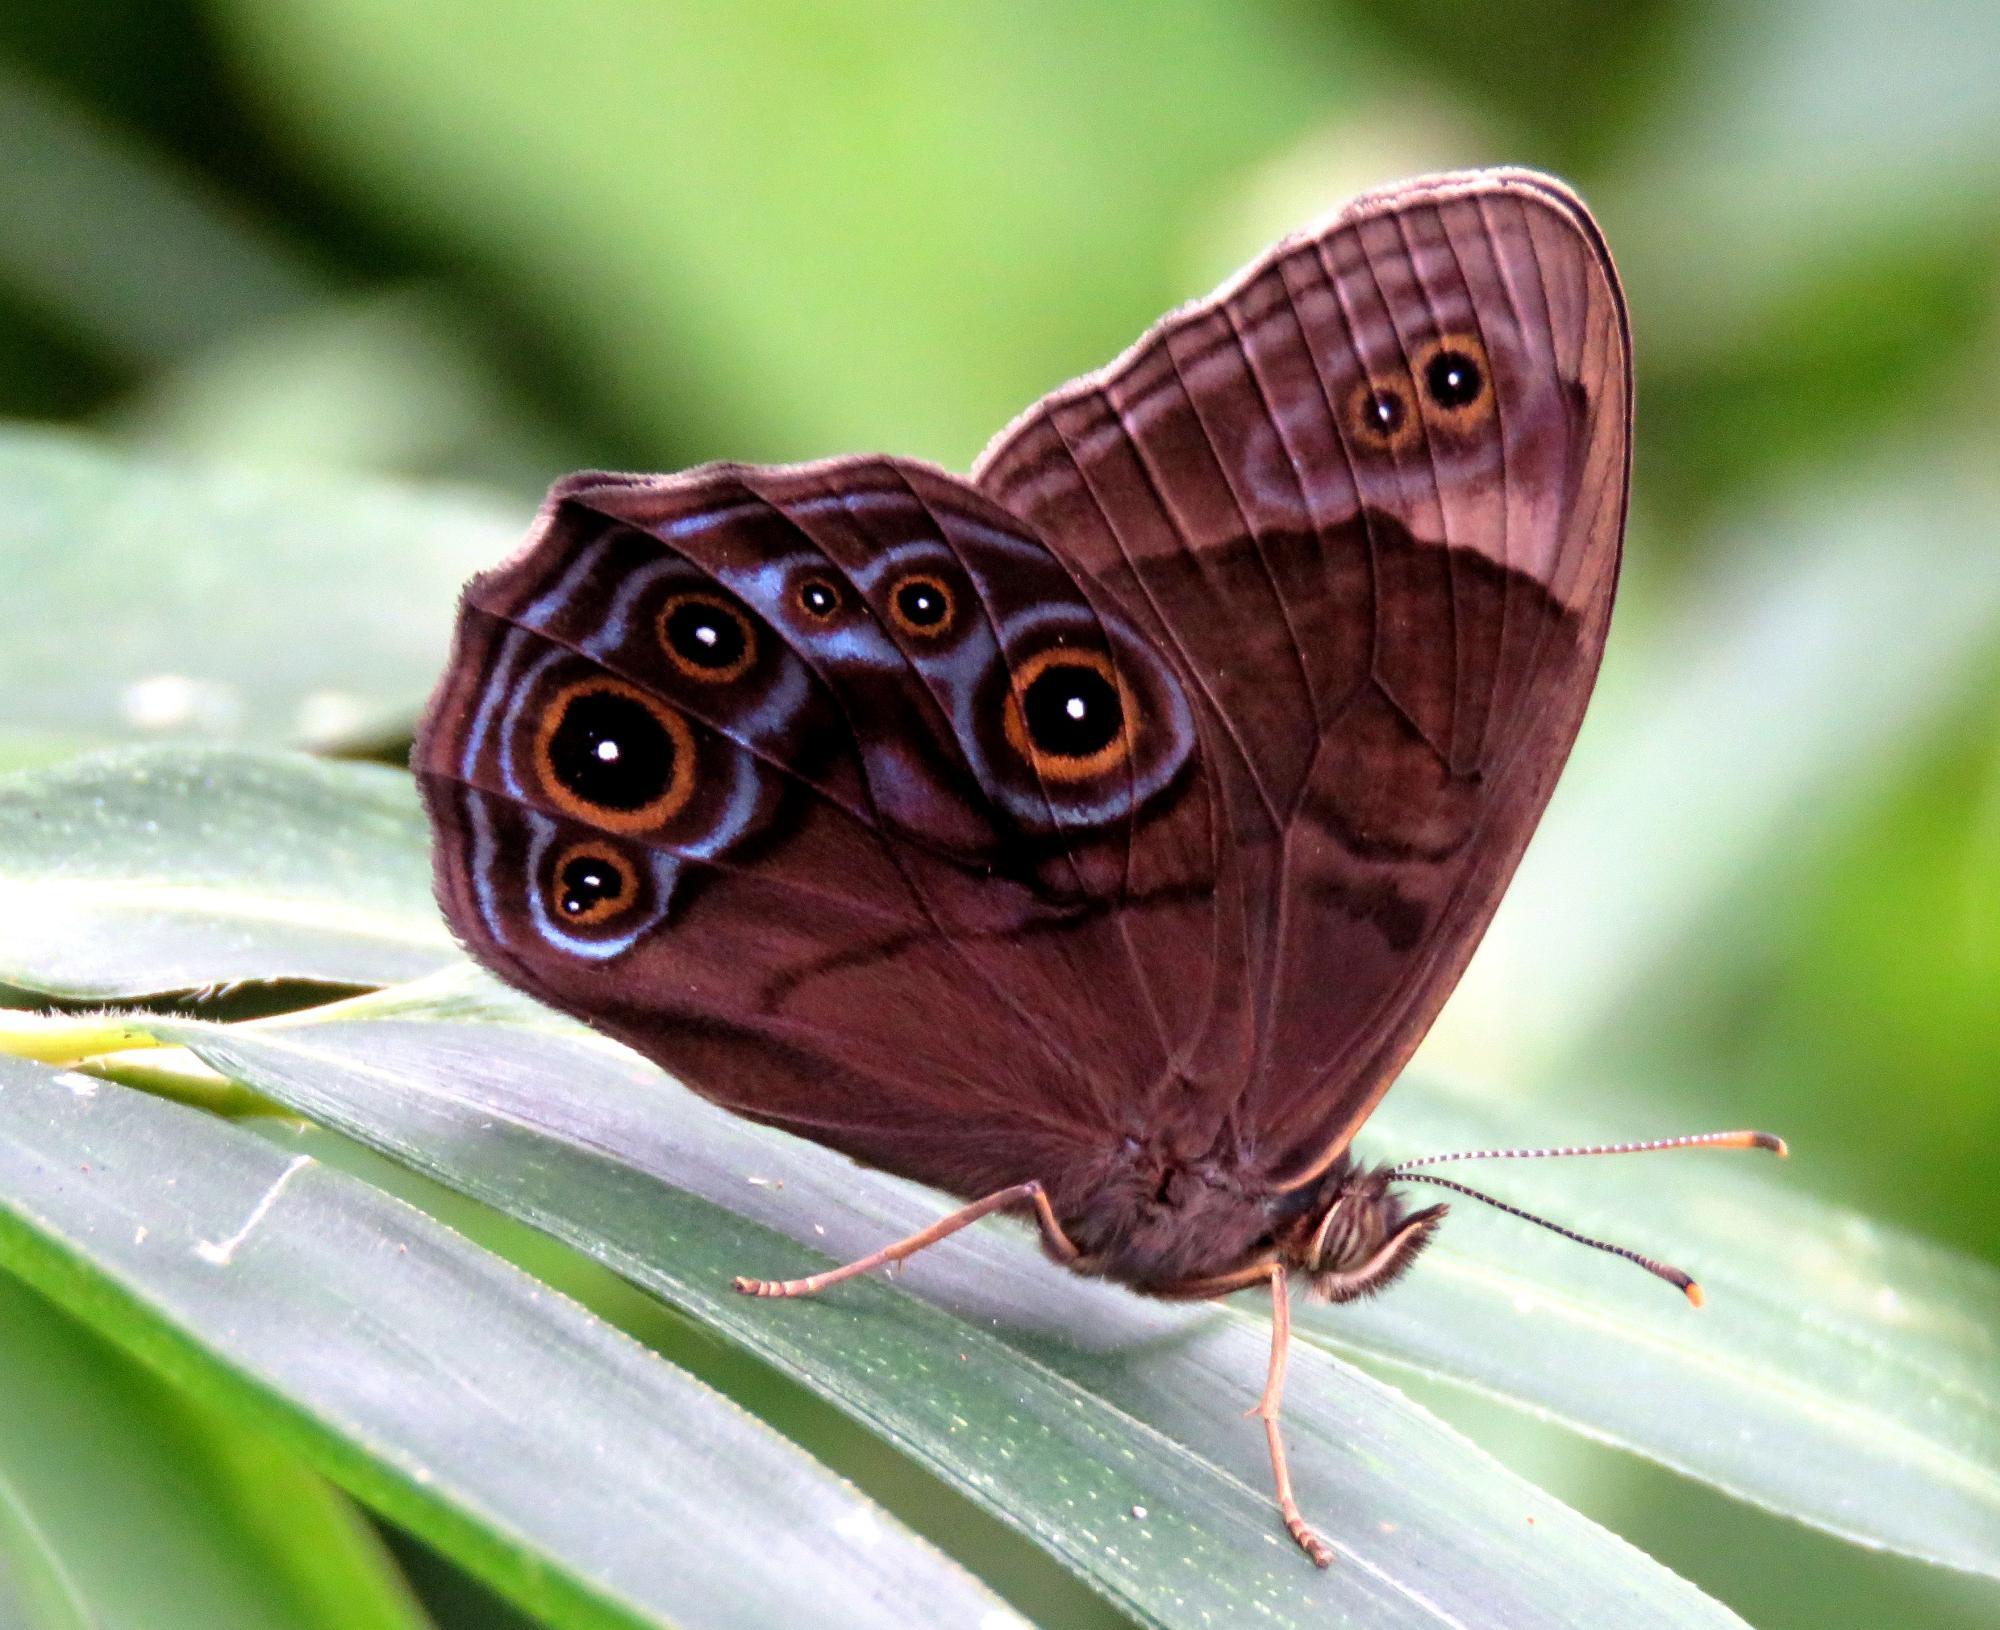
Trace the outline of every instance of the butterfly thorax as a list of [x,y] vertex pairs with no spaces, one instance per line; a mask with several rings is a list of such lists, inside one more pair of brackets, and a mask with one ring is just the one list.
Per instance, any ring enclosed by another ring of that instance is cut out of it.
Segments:
[[1314,1182],[1297,1189],[1277,1190],[1256,1173],[1218,1159],[1172,1160],[1129,1138],[1083,1194],[1054,1196],[1064,1227],[1083,1254],[1072,1266],[1158,1296],[1207,1296],[1244,1284],[1259,1269],[1278,1264],[1305,1277],[1314,1296],[1340,1302],[1379,1291],[1407,1271],[1446,1209],[1436,1205],[1410,1214],[1392,1189],[1387,1169],[1366,1169],[1344,1155]]

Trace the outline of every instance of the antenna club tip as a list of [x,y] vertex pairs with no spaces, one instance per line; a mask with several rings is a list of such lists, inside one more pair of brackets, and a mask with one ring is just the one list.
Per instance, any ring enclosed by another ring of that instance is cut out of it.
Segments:
[[1759,1133],[1758,1138],[1759,1146],[1768,1149],[1779,1159],[1788,1159],[1790,1153],[1788,1143],[1783,1137],[1768,1133]]
[[1705,1294],[1699,1284],[1690,1279],[1682,1288],[1688,1300],[1693,1307],[1699,1309],[1705,1306]]

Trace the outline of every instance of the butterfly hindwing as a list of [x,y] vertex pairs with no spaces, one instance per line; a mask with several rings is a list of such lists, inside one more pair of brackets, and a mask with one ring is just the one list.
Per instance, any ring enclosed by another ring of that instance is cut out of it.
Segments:
[[585,475],[560,483],[523,551],[467,588],[453,664],[435,699],[415,759],[440,836],[438,878],[448,914],[475,951],[534,993],[654,1053],[731,1107],[796,1127],[839,1127],[842,1146],[880,1156],[874,1137],[929,1117],[1035,1121],[1100,1140],[1128,1068],[1160,1069],[1087,1014],[1145,1002],[1117,902],[1137,817],[1191,771],[1191,718],[1176,681],[1126,619],[1099,610],[1028,530],[954,477],[885,459],[783,470],[717,466],[671,479]]

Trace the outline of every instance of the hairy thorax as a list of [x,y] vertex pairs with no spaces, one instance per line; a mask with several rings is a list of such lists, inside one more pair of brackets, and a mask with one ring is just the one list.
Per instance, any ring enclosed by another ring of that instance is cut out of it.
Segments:
[[1165,1296],[1212,1295],[1232,1277],[1278,1266],[1304,1276],[1314,1293],[1343,1301],[1381,1289],[1409,1266],[1443,1215],[1442,1206],[1408,1214],[1390,1187],[1389,1172],[1362,1167],[1343,1154],[1319,1177],[1294,1189],[1276,1190],[1263,1175],[1221,1158],[1175,1159],[1128,1137],[1104,1160],[1050,1194],[1053,1208],[1081,1257],[1071,1267],[1113,1279],[1145,1293]]

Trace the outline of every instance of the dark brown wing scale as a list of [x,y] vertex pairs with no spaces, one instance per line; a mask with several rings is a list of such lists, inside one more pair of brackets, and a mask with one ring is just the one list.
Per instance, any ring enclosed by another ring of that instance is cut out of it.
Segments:
[[1601,243],[1575,200],[1541,178],[1502,172],[1421,183],[1351,205],[1331,230],[1284,245],[1215,299],[1168,320],[1121,361],[1034,407],[985,454],[975,478],[1105,586],[1192,681],[1206,769],[1237,861],[1218,907],[1209,1009],[1256,1036],[1233,1092],[1203,1081],[1194,1125],[1181,1099],[1172,1112],[1192,1151],[1221,1147],[1282,1184],[1334,1157],[1420,1039],[1484,929],[1567,754],[1598,664],[1615,581],[1626,494],[1630,389],[1624,311]]
[[415,758],[437,830],[440,896],[472,951],[519,985],[634,1045],[722,1104],[973,1199],[1036,1179],[1089,1265],[1147,1289],[1179,1289],[1265,1258],[1309,1182],[1333,1164],[1429,1024],[1484,929],[1566,757],[1601,654],[1622,535],[1631,395],[1624,312],[1603,246],[1576,200],[1541,177],[1496,172],[1436,179],[1358,201],[1322,230],[1284,243],[1214,298],[1171,316],[1116,363],[1040,402],[991,447],[968,482],[911,462],[871,457],[782,470],[715,466],[672,477],[577,476],[557,485],[524,551],[468,588],[453,661],[433,701]]

